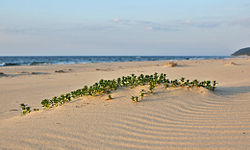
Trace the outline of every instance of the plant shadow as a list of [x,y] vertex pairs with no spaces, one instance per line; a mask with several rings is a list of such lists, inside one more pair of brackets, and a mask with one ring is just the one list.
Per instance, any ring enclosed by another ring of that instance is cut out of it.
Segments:
[[215,94],[221,96],[231,96],[241,94],[249,93],[250,91],[250,86],[242,86],[238,87],[217,87],[215,91]]
[[156,97],[157,98],[149,97],[144,97],[144,98],[141,102],[145,103],[155,101],[166,101],[172,99],[178,99],[178,97],[176,96],[169,96],[166,98],[164,98],[160,97],[162,98]]

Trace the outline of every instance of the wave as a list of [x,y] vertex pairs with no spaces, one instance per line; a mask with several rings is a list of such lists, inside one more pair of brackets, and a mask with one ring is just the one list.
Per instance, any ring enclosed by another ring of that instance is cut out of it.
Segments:
[[16,63],[1,63],[0,66],[18,66],[22,64]]
[[26,66],[24,65],[30,66],[43,65],[50,64],[46,62],[32,62],[30,63],[0,63],[0,66]]
[[230,57],[228,56],[9,56],[1,57],[0,55],[0,67],[9,66],[34,66],[38,65],[57,64],[69,64],[90,63],[94,63],[115,62],[123,62],[142,61],[151,61],[172,60],[190,60],[211,59],[226,59]]
[[40,65],[49,64],[46,62],[31,62],[33,63],[28,64],[32,66],[36,65]]

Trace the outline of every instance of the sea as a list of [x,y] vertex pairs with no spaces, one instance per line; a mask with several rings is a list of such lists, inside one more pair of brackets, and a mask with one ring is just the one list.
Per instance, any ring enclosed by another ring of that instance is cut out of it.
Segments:
[[91,63],[95,63],[114,62],[123,62],[144,61],[149,61],[170,60],[192,60],[213,59],[226,59],[231,57],[229,56],[0,56],[0,67],[9,66],[33,66],[38,65],[59,64],[74,64]]

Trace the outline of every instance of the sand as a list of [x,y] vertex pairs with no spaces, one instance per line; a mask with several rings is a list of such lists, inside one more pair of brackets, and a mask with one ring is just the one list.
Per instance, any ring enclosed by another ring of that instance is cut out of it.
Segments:
[[[0,71],[8,76],[0,76],[0,149],[105,149],[194,149],[249,149],[250,145],[250,63],[249,58],[235,58],[223,60],[189,60],[175,61],[178,65],[174,67],[166,67],[167,61],[141,62],[109,63],[62,65],[34,66],[1,67]],[[190,79],[207,80],[216,80],[219,84],[214,93],[202,88],[195,88],[191,89],[181,88],[167,90],[160,86],[157,87],[154,95],[149,94],[145,96],[143,101],[138,103],[132,103],[130,99],[131,95],[137,95],[142,88],[146,89],[145,87],[127,88],[123,88],[116,91],[111,94],[114,99],[107,101],[107,96],[87,97],[79,98],[62,106],[47,110],[41,110],[38,112],[33,112],[25,116],[21,115],[20,103],[27,103],[33,108],[41,108],[40,101],[45,98],[49,98],[81,88],[85,85],[90,85],[101,79],[111,79],[134,73],[137,75],[142,74],[151,74],[155,72],[166,73],[169,79],[173,79],[183,77]],[[233,62],[238,65],[224,65]]]

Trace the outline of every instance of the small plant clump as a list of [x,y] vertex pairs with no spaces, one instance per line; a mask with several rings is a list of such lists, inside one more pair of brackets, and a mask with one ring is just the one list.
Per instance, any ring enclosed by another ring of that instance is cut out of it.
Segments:
[[[160,73],[162,74],[158,74],[157,72],[152,75],[146,75],[142,74],[138,76],[137,77],[134,73],[128,76],[123,76],[119,78],[111,80],[106,80],[102,79],[98,82],[97,82],[90,86],[89,87],[86,85],[81,89],[76,90],[66,94],[62,94],[61,96],[56,97],[56,96],[51,99],[46,99],[42,100],[41,104],[44,109],[49,109],[55,107],[60,106],[66,103],[68,103],[73,99],[75,99],[84,96],[98,96],[108,94],[108,99],[112,99],[110,93],[115,90],[119,88],[126,87],[133,88],[137,86],[145,86],[147,85],[149,89],[149,93],[155,94],[154,93],[154,88],[158,85],[164,85],[165,88],[169,88],[184,87],[190,88],[195,87],[203,87],[212,91],[214,91],[216,87],[217,83],[216,81],[204,81],[192,80],[194,81],[187,80],[183,77],[180,79],[171,80],[167,79],[166,74]],[[24,111],[24,114],[31,112],[30,107],[27,107],[29,106],[23,104],[21,106]],[[137,96],[132,96],[131,99],[134,102],[139,102],[139,97]],[[141,90],[140,95],[141,100],[143,100],[145,92],[145,90]]]
[[132,102],[135,102],[135,96],[132,96],[131,98]]
[[143,100],[144,94],[145,94],[145,90],[143,88],[140,93],[141,100]]
[[135,98],[136,103],[137,102],[139,102],[139,97],[137,95]]
[[201,82],[197,80],[189,81],[191,80],[185,80],[185,78],[183,77],[179,80],[176,79],[171,81],[167,80],[167,81],[164,85],[164,86],[166,89],[170,87],[176,88],[179,87],[185,87],[189,88],[198,87],[202,87],[210,90],[213,91],[215,90],[217,83],[216,81],[210,82],[212,81],[201,81]]
[[27,105],[29,104],[25,104],[23,103],[21,104],[20,105],[20,106],[22,110],[22,114],[24,115],[31,112],[31,108]]
[[109,100],[113,99],[111,95],[108,95],[108,98],[105,100]]
[[137,96],[132,96],[131,98],[132,102],[139,102],[139,97]]

